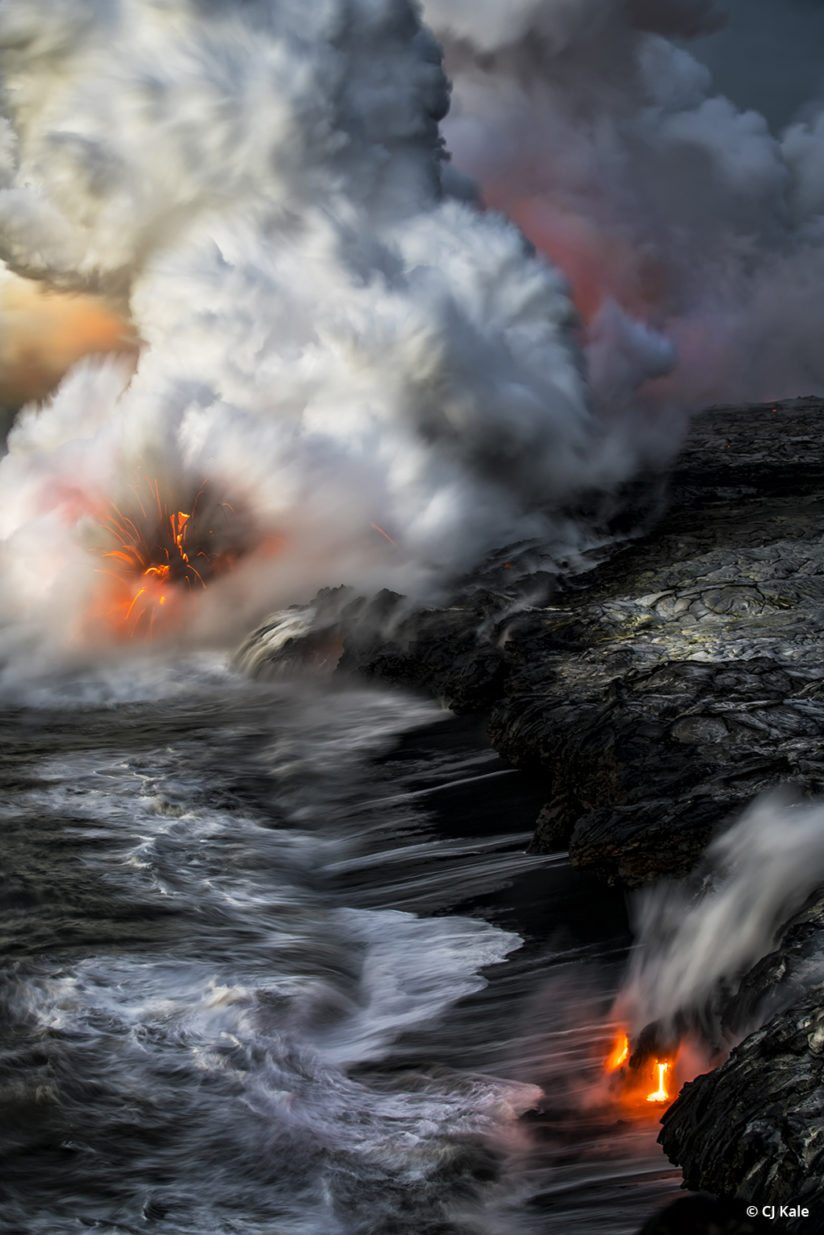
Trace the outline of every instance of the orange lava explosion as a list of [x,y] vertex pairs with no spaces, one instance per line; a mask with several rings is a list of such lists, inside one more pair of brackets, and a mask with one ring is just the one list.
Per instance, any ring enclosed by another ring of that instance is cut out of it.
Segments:
[[[284,552],[286,535],[260,526],[245,503],[225,500],[211,484],[169,483],[147,479],[132,488],[121,504],[96,499],[70,483],[50,490],[49,508],[58,508],[70,522],[86,521],[88,547],[101,561],[97,571],[102,580],[83,619],[80,637],[122,641],[163,637],[185,628],[194,600],[241,563],[253,561],[261,565]],[[371,530],[395,550],[399,541],[378,523],[372,523]]]
[[117,639],[149,638],[170,629],[184,614],[189,600],[253,551],[275,552],[281,545],[280,537],[263,538],[255,533],[250,518],[235,505],[220,499],[205,485],[190,494],[184,510],[164,492],[159,480],[148,481],[144,494],[136,490],[128,511],[113,504],[96,516],[96,523],[111,547],[103,550],[101,572],[106,582],[98,598],[92,619]]

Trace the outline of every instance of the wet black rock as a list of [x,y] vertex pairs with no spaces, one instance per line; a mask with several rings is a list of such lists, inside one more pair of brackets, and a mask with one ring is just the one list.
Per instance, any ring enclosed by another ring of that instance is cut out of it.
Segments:
[[824,984],[824,897],[812,901],[789,924],[776,948],[756,964],[744,978],[723,1011],[724,1028],[731,1037],[740,1038],[754,1027],[765,1024],[772,1016],[793,1006],[811,990]]
[[[548,851],[569,847],[572,861],[610,880],[632,885],[691,869],[713,833],[762,790],[784,780],[813,795],[824,789],[824,503],[824,402],[807,398],[769,406],[715,409],[698,417],[670,480],[668,505],[651,530],[607,547],[597,543],[551,569],[537,546],[516,546],[455,589],[449,604],[418,611],[391,594],[366,601],[338,591],[319,599],[303,626],[341,640],[340,670],[425,690],[455,711],[487,714],[491,741],[514,766],[530,769],[545,782],[546,804],[537,822],[535,846]],[[276,622],[247,643],[245,660],[258,669],[302,654],[299,630],[284,647]],[[631,506],[636,523],[660,508],[660,481],[639,485]]]
[[757,1206],[784,1205],[808,1208],[810,1217],[787,1218],[787,1230],[802,1232],[824,1231],[824,899],[816,899],[793,920],[776,949],[755,965],[727,1006],[724,1017],[728,1031],[741,1037],[753,1024],[760,1027],[745,1037],[723,1066],[686,1086],[664,1118],[660,1140],[669,1157],[683,1168],[687,1185],[714,1190]]
[[[659,482],[638,489],[623,541],[602,542],[553,566],[535,545],[514,547],[456,588],[448,604],[421,610],[388,593],[368,601],[343,591],[322,595],[309,610],[280,617],[250,640],[243,654],[250,667],[267,671],[312,655],[312,646],[340,646],[339,671],[419,688],[455,710],[485,715],[492,743],[509,762],[532,772],[546,792],[533,843],[541,850],[568,849],[574,862],[609,880],[632,885],[693,870],[712,835],[763,790],[788,781],[802,794],[820,795],[824,782],[824,401],[807,398],[765,407],[715,409],[699,417],[670,479],[668,504],[652,527],[638,528],[658,508]],[[776,951],[756,966],[725,1013],[729,1032],[745,1038],[722,1067],[688,1085],[665,1117],[661,1141],[672,1160],[683,1167],[688,1186],[736,1201],[686,1200],[648,1224],[644,1235],[710,1231],[731,1235],[764,1229],[741,1213],[740,1204],[808,1206],[812,1217],[787,1221],[790,1231],[824,1231],[824,978],[816,971],[824,952],[824,901],[802,913]]]
[[812,988],[790,1008],[777,1015],[738,1046],[723,1066],[685,1086],[680,1097],[665,1115],[660,1140],[670,1159],[683,1167],[686,1185],[738,1198],[758,1207],[768,1205],[798,1207],[786,1217],[788,1231],[815,1231],[824,1230],[824,985]]

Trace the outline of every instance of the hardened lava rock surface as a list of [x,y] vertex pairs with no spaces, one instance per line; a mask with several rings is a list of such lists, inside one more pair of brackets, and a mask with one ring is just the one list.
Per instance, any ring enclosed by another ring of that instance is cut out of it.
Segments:
[[660,1140],[668,1156],[683,1168],[686,1186],[735,1197],[757,1206],[787,1206],[786,1223],[789,1231],[821,1231],[824,1227],[824,985],[818,985],[743,1041],[720,1068],[689,1083],[664,1117]]
[[[514,765],[532,772],[546,798],[534,834],[537,849],[569,849],[573,863],[627,886],[690,871],[711,837],[762,791],[785,781],[803,794],[820,795],[824,783],[824,399],[800,399],[768,406],[715,408],[698,417],[663,494],[659,480],[637,487],[623,532],[634,526],[634,535],[584,549],[567,569],[558,556],[550,569],[536,546],[516,546],[463,584],[445,606],[418,610],[387,592],[367,602],[343,591],[322,594],[305,613],[282,616],[253,636],[243,653],[251,668],[268,669],[300,660],[321,663],[333,646],[339,670],[424,690],[455,710],[486,715],[492,744]],[[648,1232],[764,1230],[764,1220],[748,1220],[745,1205],[808,1206],[812,1217],[769,1221],[770,1230],[824,1232],[824,900],[799,914],[778,947],[748,974],[726,1012],[727,1029],[741,1041],[723,1066],[686,1086],[666,1115],[660,1141],[670,1158],[684,1169],[686,1185],[726,1200],[685,1200],[648,1223]]]
[[[672,477],[668,512],[647,535],[622,548],[604,564],[579,579],[579,586],[556,611],[535,615],[533,630],[515,631],[507,652],[513,664],[505,693],[493,710],[490,729],[496,746],[515,763],[546,768],[552,795],[539,823],[537,843],[560,848],[567,838],[574,862],[632,885],[660,875],[684,873],[701,853],[713,831],[762,789],[789,780],[811,794],[821,790],[824,766],[820,735],[824,718],[823,603],[824,592],[824,440],[821,436],[823,403],[802,401],[775,407],[720,409],[699,417]],[[567,646],[553,651],[552,626],[564,622]]]
[[[583,550],[568,566],[557,557],[550,571],[535,546],[517,547],[465,582],[447,605],[417,611],[389,593],[367,602],[339,592],[321,596],[312,611],[314,638],[326,628],[343,642],[339,669],[426,690],[454,710],[487,714],[491,742],[513,765],[530,771],[541,781],[547,802],[537,822],[535,846],[547,850],[569,849],[573,863],[628,886],[691,869],[713,832],[763,789],[785,781],[812,795],[824,788],[824,431],[824,400],[802,399],[764,406],[717,408],[698,416],[666,487],[654,479],[635,488],[625,522],[643,528],[630,538]],[[271,626],[252,637],[258,664],[294,655],[296,642],[273,639]]]
[[686,1186],[707,1189],[759,1208],[774,1206],[779,1221],[781,1205],[787,1208],[783,1229],[799,1233],[824,1231],[824,897],[807,905],[786,930],[778,946],[749,972],[725,1010],[727,1030],[740,1037],[752,1024],[760,1027],[745,1037],[722,1066],[686,1085],[665,1115],[659,1140],[671,1160],[683,1168]]

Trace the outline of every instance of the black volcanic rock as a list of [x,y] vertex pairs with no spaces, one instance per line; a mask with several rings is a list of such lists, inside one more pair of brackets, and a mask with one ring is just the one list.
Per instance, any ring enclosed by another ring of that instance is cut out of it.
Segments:
[[741,982],[733,998],[729,1000],[723,1014],[725,1028],[732,1037],[740,1037],[755,1025],[762,1025],[772,1016],[797,1003],[810,989],[824,984],[824,898],[814,901],[795,917],[785,930],[778,946],[754,966]]
[[683,1167],[688,1186],[706,1188],[756,1204],[798,1204],[810,1208],[810,1218],[787,1222],[788,1231],[824,1231],[824,898],[809,904],[788,927],[778,947],[753,967],[726,1008],[724,1019],[729,1032],[740,1036],[752,1024],[761,1026],[737,1046],[724,1066],[686,1086],[664,1118],[660,1140],[670,1158]]
[[686,1186],[704,1188],[761,1206],[765,1204],[807,1206],[811,1216],[786,1223],[790,1231],[821,1231],[824,1227],[824,984],[807,991],[802,999],[744,1040],[721,1067],[685,1086],[676,1102],[664,1116],[660,1140],[670,1159],[683,1167]]
[[[568,847],[574,863],[629,886],[691,869],[713,833],[762,790],[784,780],[813,795],[824,789],[824,504],[824,401],[804,399],[763,407],[716,409],[699,416],[672,475],[666,511],[646,534],[604,547],[593,530],[590,570],[548,572],[536,546],[515,547],[456,588],[450,604],[418,611],[388,593],[370,601],[338,595],[322,620],[343,642],[339,670],[425,690],[455,711],[487,713],[491,743],[515,766],[531,770],[546,782],[546,805],[537,822],[535,847],[554,850]],[[660,508],[660,483],[636,486],[631,504],[636,520]],[[268,652],[258,635],[252,662],[277,661],[284,650]]]
[[702,851],[714,830],[764,788],[789,780],[808,793],[820,792],[824,778],[824,759],[819,736],[824,715],[824,438],[821,433],[822,402],[803,400],[773,408],[716,410],[699,418],[673,475],[669,512],[647,536],[619,549],[609,560],[578,580],[569,595],[512,632],[506,647],[510,667],[504,693],[491,714],[490,732],[494,745],[516,765],[546,768],[552,797],[538,824],[536,844],[556,849],[566,833],[573,862],[632,885],[660,875],[685,873]]
[[[302,615],[287,615],[255,635],[244,650],[246,662],[258,670],[312,656],[312,647],[340,644],[339,670],[422,689],[457,711],[485,713],[492,743],[514,766],[530,770],[545,785],[546,802],[536,822],[535,847],[550,851],[568,846],[572,860],[607,879],[631,885],[692,870],[711,836],[763,790],[788,781],[802,794],[820,795],[824,782],[824,400],[805,399],[764,407],[714,409],[698,418],[670,480],[669,503],[655,525],[631,540],[593,547],[587,571],[550,570],[535,546],[516,546],[457,587],[449,604],[421,611],[389,593],[368,601],[345,593],[326,594]],[[666,1116],[660,1141],[691,1187],[759,1205],[808,1204],[813,1218],[787,1223],[789,1231],[824,1231],[824,975],[824,901],[801,913],[777,950],[754,967],[726,1012],[727,1028],[739,1036],[758,1023],[721,1068],[687,1085]],[[749,1232],[739,1207],[703,1208],[696,1202],[658,1217],[645,1232]],[[660,493],[652,481],[647,501],[637,493],[633,508],[647,518]]]

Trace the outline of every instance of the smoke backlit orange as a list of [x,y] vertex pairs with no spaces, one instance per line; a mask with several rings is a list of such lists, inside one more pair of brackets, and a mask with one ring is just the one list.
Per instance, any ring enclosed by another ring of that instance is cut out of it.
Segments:
[[605,219],[600,226],[595,220],[574,212],[559,201],[553,201],[549,191],[536,196],[513,193],[511,183],[487,182],[484,186],[484,199],[489,206],[504,213],[516,223],[536,248],[561,269],[569,281],[573,300],[582,322],[588,327],[608,299],[614,300],[633,316],[644,321],[653,321],[669,296],[670,277],[663,261],[642,251],[620,229]]
[[118,311],[99,297],[55,291],[42,284],[5,273],[0,284],[0,405],[10,407],[45,398],[78,360],[87,355],[115,353],[129,357],[137,355],[138,343],[132,327]]

